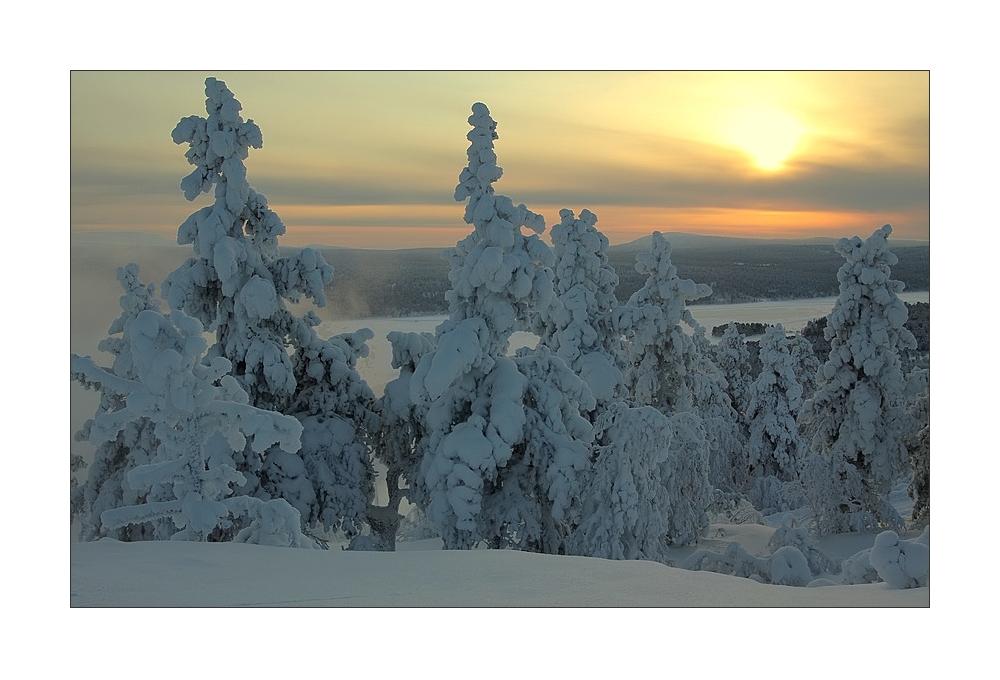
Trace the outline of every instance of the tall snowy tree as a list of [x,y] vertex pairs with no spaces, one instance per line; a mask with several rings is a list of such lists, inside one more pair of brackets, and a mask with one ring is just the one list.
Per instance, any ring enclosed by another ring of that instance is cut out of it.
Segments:
[[[706,384],[715,380],[713,376],[703,374],[707,370],[717,373],[717,369],[701,353],[694,337],[682,328],[682,322],[695,333],[703,330],[685,303],[711,295],[711,287],[679,278],[671,259],[671,245],[658,231],[652,234],[650,252],[637,254],[636,271],[647,275],[646,284],[632,295],[624,308],[634,312],[628,330],[630,364],[625,380],[634,404],[653,406],[669,418],[672,434],[667,457],[661,466],[662,478],[671,506],[668,518],[668,541],[681,544],[695,540],[708,525],[707,509],[711,503],[711,485],[708,479],[712,441],[697,410],[699,399],[710,407],[712,416],[722,414],[721,406],[732,412],[718,385]],[[721,442],[726,438],[720,433],[714,440]]]
[[748,454],[754,477],[757,483],[754,496],[755,506],[767,514],[789,509],[779,492],[782,483],[797,480],[804,453],[804,448],[798,432],[797,419],[802,403],[802,389],[796,377],[796,363],[791,353],[791,348],[782,324],[768,327],[760,343],[761,372],[753,384],[747,414],[749,426]]
[[171,133],[174,143],[190,145],[185,157],[196,168],[180,184],[188,201],[214,189],[215,202],[193,213],[178,229],[178,244],[192,244],[195,254],[166,279],[163,292],[172,309],[184,311],[216,334],[205,360],[223,357],[232,363],[232,374],[249,396],[252,406],[298,416],[305,428],[300,451],[245,451],[237,464],[248,480],[244,492],[266,497],[287,497],[300,511],[306,524],[320,523],[324,529],[342,528],[350,535],[358,531],[371,498],[370,430],[377,428],[374,395],[354,369],[354,353],[366,351],[351,344],[366,339],[358,334],[322,341],[314,331],[320,320],[312,311],[298,318],[284,304],[310,298],[317,306],[325,305],[324,286],[332,282],[333,270],[316,250],[306,248],[285,257],[279,255],[278,242],[286,227],[267,204],[267,199],[248,184],[244,162],[251,148],[262,148],[261,129],[251,120],[242,120],[240,103],[222,81],[209,77],[205,83],[207,117],[191,116],[182,119]]
[[[494,192],[493,183],[503,175],[493,148],[497,127],[484,103],[472,105],[467,167],[462,171],[455,194],[456,201],[468,200],[464,218],[474,231],[445,254],[451,263],[448,319],[436,329],[435,348],[422,357],[410,381],[411,397],[426,432],[420,443],[423,456],[412,491],[413,498],[440,531],[446,548],[468,548],[482,541],[494,546],[516,542],[532,549],[541,544],[542,529],[529,524],[527,517],[542,516],[557,522],[567,509],[561,505],[575,497],[573,471],[586,464],[586,452],[575,446],[561,449],[551,463],[529,462],[534,467],[552,465],[553,474],[545,474],[541,490],[521,479],[518,461],[533,453],[526,442],[541,423],[563,422],[567,433],[578,432],[578,417],[571,414],[589,405],[564,403],[568,397],[536,399],[549,390],[533,390],[531,383],[541,375],[558,383],[573,376],[562,360],[546,354],[547,367],[532,366],[528,376],[521,369],[529,360],[516,361],[507,355],[511,334],[518,330],[535,330],[539,319],[548,318],[553,301],[552,252],[538,236],[544,229],[542,217]],[[537,233],[525,236],[521,226]]]
[[887,240],[893,229],[886,224],[864,242],[858,237],[840,240],[835,248],[847,260],[839,271],[840,293],[826,325],[825,338],[830,341],[830,354],[819,375],[821,383],[812,398],[803,405],[799,425],[812,452],[804,473],[807,491],[818,514],[819,529],[836,532],[869,530],[879,527],[899,528],[903,522],[887,498],[893,482],[906,468],[908,461],[903,437],[905,430],[905,383],[900,366],[899,350],[916,345],[913,335],[904,327],[908,309],[898,297],[904,283],[890,279],[890,268],[898,260],[889,250]]
[[85,386],[115,397],[116,408],[99,413],[89,425],[90,441],[103,451],[112,450],[138,421],[147,423],[156,446],[150,450],[132,450],[144,458],[138,462],[135,455],[121,467],[125,487],[133,492],[133,503],[104,509],[99,516],[102,531],[115,531],[129,525],[152,525],[159,538],[208,540],[226,536],[236,526],[245,527],[234,540],[309,548],[315,544],[301,533],[299,513],[282,500],[268,502],[233,493],[233,485],[245,482],[231,454],[248,446],[260,453],[275,444],[285,451],[297,451],[302,428],[296,419],[249,406],[248,397],[230,373],[230,361],[219,356],[208,362],[201,361],[207,345],[200,322],[175,310],[168,318],[158,311],[146,308],[124,322],[114,367],[101,368],[89,357],[71,357],[71,376]]

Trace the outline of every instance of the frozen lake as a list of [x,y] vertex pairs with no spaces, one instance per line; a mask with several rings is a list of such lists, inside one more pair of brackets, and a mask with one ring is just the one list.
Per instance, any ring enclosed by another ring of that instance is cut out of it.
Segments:
[[[370,356],[359,361],[358,370],[377,395],[381,395],[386,383],[396,377],[397,373],[391,366],[391,347],[386,338],[390,331],[434,333],[435,328],[447,317],[438,315],[417,317],[351,319],[323,322],[317,330],[322,338],[367,327],[374,332],[374,338],[369,342]],[[787,331],[800,331],[808,321],[829,314],[837,297],[715,305],[691,305],[690,309],[696,320],[711,332],[712,328],[732,321],[743,322],[781,323]],[[907,303],[929,302],[929,291],[919,292],[904,292],[898,296]],[[526,333],[517,333],[512,340],[511,349],[534,344],[534,337]]]

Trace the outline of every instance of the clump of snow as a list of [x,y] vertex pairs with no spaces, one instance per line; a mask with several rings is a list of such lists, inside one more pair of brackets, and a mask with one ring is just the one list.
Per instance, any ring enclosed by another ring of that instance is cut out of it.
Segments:
[[929,585],[930,560],[929,555],[929,528],[927,526],[919,537],[911,540],[901,540],[894,530],[884,531],[877,536],[870,552],[869,560],[881,579],[894,588],[915,588]]

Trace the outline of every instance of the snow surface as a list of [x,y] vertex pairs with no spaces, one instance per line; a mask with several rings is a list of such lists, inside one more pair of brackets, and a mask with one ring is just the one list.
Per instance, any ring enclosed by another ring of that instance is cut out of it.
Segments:
[[[649,561],[629,560],[620,561],[497,550],[443,551],[440,538],[399,544],[395,553],[308,550],[240,544],[161,541],[125,543],[106,539],[70,545],[70,607],[847,607],[929,607],[929,588],[894,589],[883,583],[812,588],[766,585],[752,580],[703,571],[690,571]],[[727,540],[741,540],[752,546],[768,529],[759,525],[732,525]]]

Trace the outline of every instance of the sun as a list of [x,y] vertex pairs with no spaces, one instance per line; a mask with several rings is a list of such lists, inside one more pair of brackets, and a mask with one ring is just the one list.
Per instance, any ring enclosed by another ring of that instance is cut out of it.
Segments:
[[749,108],[740,110],[733,116],[728,129],[731,144],[746,152],[760,169],[771,172],[782,169],[785,162],[796,149],[804,131],[803,125],[792,115],[779,109],[769,108]]

